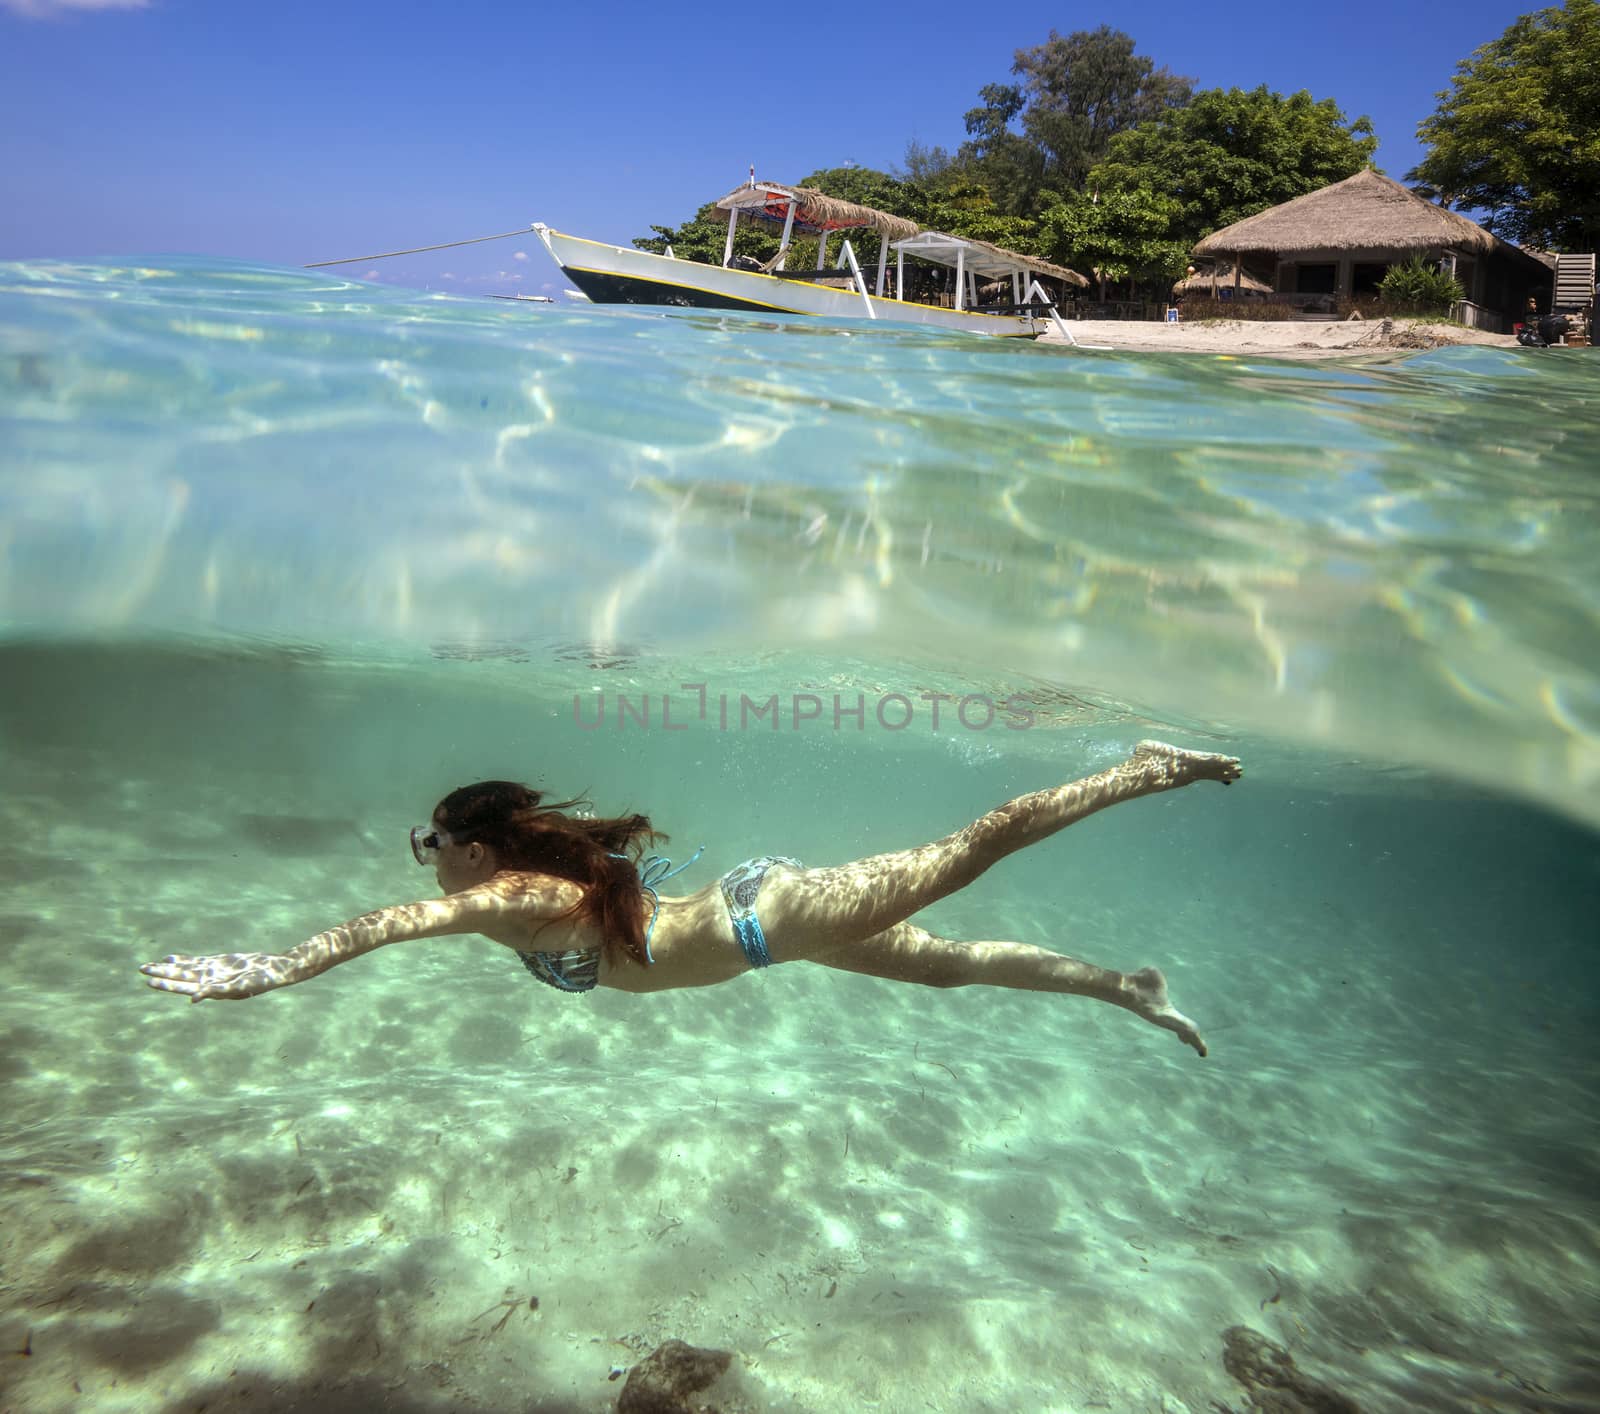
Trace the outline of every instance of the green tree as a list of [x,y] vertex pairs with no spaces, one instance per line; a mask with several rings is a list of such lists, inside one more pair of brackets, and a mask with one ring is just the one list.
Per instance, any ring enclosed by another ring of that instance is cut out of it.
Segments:
[[1191,98],[1193,83],[1135,53],[1132,37],[1103,25],[1095,31],[1078,31],[1064,38],[1052,31],[1045,44],[1016,52],[1013,72],[1023,76],[1022,92],[1027,102],[1021,118],[1023,133],[1042,155],[1043,181],[1070,191],[1081,190],[1092,166],[1103,157],[1116,135],[1185,106]]
[[1021,89],[1013,85],[991,84],[979,91],[984,104],[967,112],[963,118],[968,138],[959,149],[954,164],[944,175],[949,182],[970,184],[975,180],[985,188],[993,205],[1006,214],[1021,214],[1030,211],[1043,174],[1043,154],[1027,139],[1014,131],[1011,125],[1026,105]]
[[1098,277],[1103,299],[1107,283],[1128,281],[1154,292],[1166,289],[1184,269],[1190,244],[1169,235],[1180,214],[1176,199],[1149,189],[1131,189],[1102,194],[1097,198],[1075,193],[1054,205],[1042,218],[1040,239],[1046,258]]
[[1043,214],[1041,240],[1048,256],[1081,270],[1096,268],[1109,280],[1130,279],[1155,295],[1184,269],[1187,251],[1206,233],[1355,173],[1367,165],[1378,143],[1366,117],[1348,123],[1333,100],[1316,101],[1305,91],[1286,98],[1263,87],[1252,90],[1204,90],[1187,103],[1111,138],[1105,158],[1088,173],[1088,196],[1064,200]]
[[1418,137],[1430,150],[1406,179],[1421,183],[1459,211],[1488,211],[1487,226],[1506,239],[1549,249],[1584,250],[1600,249],[1600,7],[1595,0],[1565,0],[1564,7],[1544,9],[1521,17],[1499,37],[1459,64],[1450,90],[1439,93],[1439,109],[1419,126]]
[[[664,255],[669,245],[677,258],[721,265],[727,234],[727,223],[716,210],[714,203],[707,203],[688,221],[678,226],[651,225],[652,236],[634,238],[632,244],[638,249]],[[776,251],[779,241],[779,232],[760,223],[741,219],[735,233],[734,253],[765,261]]]
[[1053,31],[1045,44],[1015,51],[1013,73],[1022,79],[1019,84],[991,84],[979,91],[983,104],[964,115],[968,137],[950,166],[968,180],[977,180],[987,188],[997,209],[1008,216],[1032,218],[1061,199],[1061,194],[1081,189],[1090,167],[1101,158],[1113,135],[1187,101],[1193,85],[1135,52],[1131,37],[1104,26],[1063,37]]
[[996,202],[988,186],[964,169],[957,169],[931,183],[906,183],[905,206],[898,211],[923,227],[953,235],[983,240],[1025,253],[1037,253],[1037,223],[1030,219],[1007,214]]
[[1195,94],[1191,102],[1112,138],[1105,157],[1089,174],[1089,188],[1105,193],[1155,191],[1171,194],[1178,206],[1169,237],[1190,246],[1209,233],[1258,212],[1355,174],[1368,165],[1378,143],[1366,116],[1348,122],[1333,99],[1315,100],[1305,90],[1286,97],[1262,86],[1250,91],[1213,89]]
[[908,142],[904,159],[904,171],[894,174],[903,182],[924,183],[936,182],[950,170],[954,161],[950,153],[940,146],[929,147],[914,139]]

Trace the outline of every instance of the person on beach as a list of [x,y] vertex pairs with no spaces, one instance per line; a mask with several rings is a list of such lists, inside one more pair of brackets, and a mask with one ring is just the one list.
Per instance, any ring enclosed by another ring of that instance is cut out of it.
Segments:
[[140,967],[151,987],[200,999],[239,1000],[303,981],[388,943],[475,933],[513,949],[536,979],[563,991],[582,992],[600,985],[637,993],[713,985],[776,962],[806,961],[850,972],[940,988],[980,985],[1086,996],[1118,1006],[1176,1035],[1204,1057],[1207,1049],[1194,1023],[1171,1005],[1163,973],[1151,966],[1129,974],[1108,970],[1036,946],[1006,941],[961,942],[935,935],[907,920],[920,910],[968,885],[998,861],[1109,805],[1207,780],[1229,784],[1242,774],[1237,759],[1144,741],[1126,761],[1096,775],[1012,800],[935,843],[813,870],[783,856],[751,859],[693,895],[662,898],[654,887],[669,876],[665,860],[638,860],[646,843],[663,838],[642,814],[603,819],[575,812],[580,800],[546,804],[540,792],[513,782],[489,781],[463,787],[446,796],[410,840],[417,863],[433,867],[445,897],[383,908],[319,934],[282,954],[175,955]]

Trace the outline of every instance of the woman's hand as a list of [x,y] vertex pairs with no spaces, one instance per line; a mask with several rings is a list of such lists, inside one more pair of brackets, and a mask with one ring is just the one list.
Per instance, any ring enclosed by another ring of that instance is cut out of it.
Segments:
[[195,1002],[206,999],[241,1000],[302,980],[305,970],[289,956],[257,953],[232,953],[206,956],[171,955],[158,962],[141,965],[140,969],[153,989],[187,994]]

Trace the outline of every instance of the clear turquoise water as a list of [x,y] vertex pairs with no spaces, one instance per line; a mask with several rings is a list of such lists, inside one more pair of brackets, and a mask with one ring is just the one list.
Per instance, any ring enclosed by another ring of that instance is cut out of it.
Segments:
[[[1600,1291],[1600,1074],[1594,1045],[1600,801],[1600,357],[1469,349],[1323,364],[1098,353],[823,323],[465,302],[220,261],[0,268],[0,1114],[9,1221],[0,1223],[0,1338],[35,1352],[0,1369],[5,1409],[195,1407],[476,1409],[608,1407],[608,1370],[670,1335],[738,1349],[754,1373],[747,1408],[1202,1409],[1244,1397],[1219,1364],[1221,1329],[1252,1324],[1368,1408],[1600,1408],[1586,1325]],[[702,994],[565,1003],[478,951],[392,950],[259,1004],[186,1008],[139,988],[135,963],[166,952],[278,947],[420,887],[403,834],[448,787],[508,774],[651,812],[682,852],[708,844],[695,887],[755,851],[829,862],[939,834],[1006,797],[1104,765],[1150,734],[1239,753],[1246,782],[1118,809],[987,876],[935,920],[957,937],[1017,937],[1123,967],[1158,961],[1214,1044],[1203,1067],[1130,1023],[1012,995],[936,994],[796,967]],[[543,1304],[492,1338],[474,1317],[514,1286]]]
[[543,655],[575,643],[659,654],[658,692],[711,651],[907,663],[957,685],[1036,680],[1389,765],[1415,763],[1600,819],[1600,479],[1600,356],[1464,349],[1337,365],[1102,354],[853,326],[465,302],[273,269],[192,261],[139,267],[12,265],[0,277],[7,430],[0,468],[0,515],[12,527],[0,565],[0,606],[8,632],[241,636],[413,659],[448,646]]

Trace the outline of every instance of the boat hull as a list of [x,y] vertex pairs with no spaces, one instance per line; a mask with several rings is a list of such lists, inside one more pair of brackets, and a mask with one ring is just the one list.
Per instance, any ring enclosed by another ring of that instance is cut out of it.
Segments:
[[535,225],[533,229],[570,282],[594,303],[682,308],[739,310],[767,314],[794,314],[843,319],[898,321],[991,336],[1032,338],[1043,332],[1043,321],[1027,316],[985,314],[862,295],[854,289],[841,289],[804,280],[713,266],[586,240]]
[[596,304],[618,304],[710,309],[730,309],[770,313],[775,311],[771,303],[758,303],[732,295],[688,285],[673,285],[637,276],[563,265],[561,269],[575,287]]

